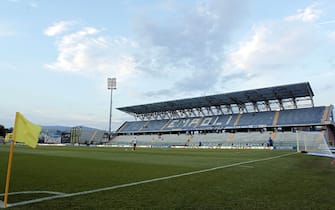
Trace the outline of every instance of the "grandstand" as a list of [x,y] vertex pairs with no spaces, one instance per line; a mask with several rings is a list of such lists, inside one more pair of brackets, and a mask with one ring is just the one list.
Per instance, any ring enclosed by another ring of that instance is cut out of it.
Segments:
[[65,144],[69,143],[74,144],[100,144],[106,141],[107,140],[106,131],[98,129],[82,126],[71,127],[57,126],[43,126],[42,129],[39,141],[39,143],[54,144]]
[[296,148],[296,141],[294,133],[298,131],[318,132],[326,137],[329,145],[334,146],[334,138],[335,130],[333,112],[333,106],[314,106],[314,94],[309,82],[291,84],[271,87],[192,98],[116,108],[135,117],[135,121],[126,121],[117,130],[110,143],[114,145],[128,145],[135,134],[138,138],[138,145],[154,147],[161,147],[182,146],[195,147],[226,148],[268,148],[266,142],[270,136],[274,141],[274,148]]

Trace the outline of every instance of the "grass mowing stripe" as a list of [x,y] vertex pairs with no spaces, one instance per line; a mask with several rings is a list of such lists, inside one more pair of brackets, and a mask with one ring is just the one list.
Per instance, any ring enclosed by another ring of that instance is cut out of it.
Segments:
[[159,181],[176,178],[196,174],[208,172],[221,169],[252,163],[271,160],[296,154],[298,153],[288,153],[282,155],[265,158],[259,159],[240,162],[227,165],[220,166],[207,169],[200,170],[179,174],[163,177],[146,180],[130,183],[124,184],[108,187],[91,190],[73,193],[63,194],[47,197],[20,202],[8,204],[7,207],[21,206],[22,205],[31,204],[45,201],[50,200],[62,198],[66,198],[80,195],[84,195],[94,193],[116,189],[133,186],[143,184]]

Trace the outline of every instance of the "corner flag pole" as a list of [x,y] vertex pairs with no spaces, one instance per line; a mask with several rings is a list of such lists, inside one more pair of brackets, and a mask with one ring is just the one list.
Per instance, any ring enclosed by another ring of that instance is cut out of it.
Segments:
[[31,147],[34,148],[37,146],[38,141],[38,137],[41,131],[41,126],[36,125],[27,120],[23,115],[18,112],[16,112],[13,134],[10,149],[7,172],[6,183],[4,199],[4,208],[8,207],[7,206],[8,199],[8,195],[10,180],[12,161],[13,156],[14,144],[16,142],[22,142]]
[[[13,134],[11,143],[10,148],[8,164],[7,172],[6,183],[5,189],[4,202],[4,208],[8,207],[7,206],[8,199],[8,195],[10,180],[11,170],[13,154],[14,149],[14,145],[16,138],[16,132],[14,131]],[[16,114],[14,125],[14,129],[15,131],[16,130],[18,123],[18,117],[19,113],[17,111]]]
[[4,208],[6,208],[7,207],[8,195],[10,179],[11,171],[12,160],[14,147],[14,140],[12,139],[10,147],[10,151],[9,155],[8,166],[7,172],[6,183],[4,199]]

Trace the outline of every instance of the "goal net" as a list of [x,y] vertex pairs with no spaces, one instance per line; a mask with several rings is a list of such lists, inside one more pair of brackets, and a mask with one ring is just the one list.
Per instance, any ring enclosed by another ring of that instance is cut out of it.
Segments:
[[297,132],[297,151],[300,152],[306,152],[311,155],[313,155],[331,157],[335,158],[335,156],[330,150],[324,134],[324,132]]

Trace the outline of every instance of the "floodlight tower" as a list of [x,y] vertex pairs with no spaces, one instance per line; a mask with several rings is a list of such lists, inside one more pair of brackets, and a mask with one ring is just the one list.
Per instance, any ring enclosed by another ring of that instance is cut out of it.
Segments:
[[111,90],[110,101],[110,111],[109,122],[109,126],[108,139],[110,142],[111,134],[111,128],[112,112],[112,94],[114,89],[115,91],[116,87],[116,78],[108,78],[107,81],[108,90]]

